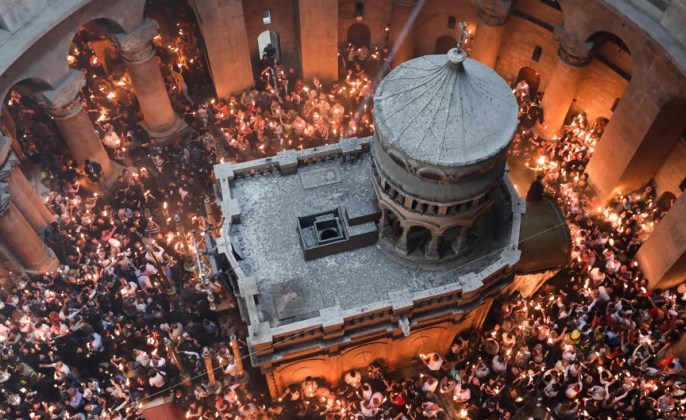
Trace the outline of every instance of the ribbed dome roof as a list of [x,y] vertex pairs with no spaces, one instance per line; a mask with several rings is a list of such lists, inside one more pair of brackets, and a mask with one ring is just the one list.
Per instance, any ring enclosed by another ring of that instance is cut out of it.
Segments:
[[472,164],[494,156],[508,146],[515,132],[518,121],[518,104],[511,90],[502,78],[490,68],[474,60],[457,57],[460,53],[455,48],[446,55],[433,55],[420,57],[403,63],[384,78],[378,87],[374,101],[375,123],[380,140],[400,150],[409,157],[428,164],[443,166],[459,166]]

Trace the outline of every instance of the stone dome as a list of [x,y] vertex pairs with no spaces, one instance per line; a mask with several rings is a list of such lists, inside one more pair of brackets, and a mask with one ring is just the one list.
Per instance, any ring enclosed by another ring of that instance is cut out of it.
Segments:
[[376,129],[382,147],[398,150],[409,159],[436,166],[451,167],[471,165],[495,157],[509,146],[517,127],[518,104],[509,86],[494,70],[472,59],[465,59],[463,54],[454,49],[446,55],[432,55],[420,57],[406,62],[397,67],[379,84],[374,101]]

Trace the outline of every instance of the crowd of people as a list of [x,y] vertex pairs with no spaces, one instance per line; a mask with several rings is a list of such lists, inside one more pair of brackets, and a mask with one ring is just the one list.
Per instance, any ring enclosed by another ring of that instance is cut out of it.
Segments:
[[[179,36],[165,45],[156,39],[158,54],[166,64],[161,67],[172,103],[193,130],[181,140],[161,145],[138,125],[140,115],[132,84],[115,48],[100,35],[86,28],[75,39],[68,62],[85,75],[84,104],[111,158],[125,166],[108,197],[89,192],[88,183],[98,184],[101,164],[89,161],[82,167],[69,158],[61,138],[47,112],[30,97],[14,90],[8,103],[20,143],[29,160],[42,166],[42,175],[51,192],[45,202],[55,215],[55,221],[44,233],[44,240],[59,260],[59,268],[39,278],[27,279],[11,272],[0,302],[0,383],[0,418],[108,418],[134,418],[140,415],[143,400],[175,391],[175,402],[185,410],[187,418],[207,418],[208,412],[247,417],[265,408],[266,394],[258,385],[244,383],[229,342],[236,335],[244,355],[245,333],[227,283],[207,275],[211,271],[207,259],[197,251],[207,247],[219,219],[212,188],[212,165],[224,160],[244,161],[294,148],[311,147],[351,136],[372,134],[371,107],[372,82],[359,65],[353,65],[340,82],[325,86],[315,78],[309,86],[276,63],[269,68],[277,83],[267,79],[263,86],[226,99],[200,101],[195,91],[203,72],[200,57],[191,50],[192,27],[179,26]],[[203,359],[204,352],[208,354],[225,389],[217,396],[209,390]],[[218,302],[229,311],[216,312]]]
[[[61,140],[49,118],[31,98],[15,92],[8,103],[18,129],[18,137],[29,159],[41,166],[52,190],[46,202],[57,217],[44,236],[60,263],[56,271],[28,280],[13,274],[0,296],[0,417],[30,419],[137,418],[146,399],[171,393],[188,418],[307,418],[352,419],[511,418],[523,415],[542,418],[549,412],[560,418],[675,418],[685,415],[686,389],[680,360],[663,352],[684,332],[686,290],[649,290],[633,257],[641,243],[672,205],[668,200],[658,200],[652,187],[618,197],[605,207],[597,208],[584,171],[607,120],[600,120],[590,125],[583,114],[577,115],[557,142],[542,141],[531,128],[540,117],[540,97],[530,97],[525,81],[514,88],[521,105],[520,126],[510,150],[512,160],[525,160],[533,176],[540,175],[534,200],[548,193],[564,210],[573,236],[572,260],[568,267],[530,298],[514,293],[495,304],[485,330],[462,332],[444,354],[430,353],[417,355],[421,369],[415,376],[397,377],[378,361],[364,370],[351,370],[334,386],[314,377],[292,385],[272,402],[259,381],[245,382],[230,343],[236,335],[245,356],[244,328],[236,309],[217,312],[217,301],[234,308],[229,285],[210,275],[209,262],[196,251],[209,246],[220,217],[213,202],[212,165],[221,161],[244,161],[274,154],[282,150],[309,147],[373,133],[371,101],[375,83],[385,60],[384,52],[349,47],[343,52],[341,80],[325,86],[316,77],[309,85],[298,78],[295,70],[271,61],[267,50],[259,87],[225,99],[200,98],[197,92],[207,82],[201,52],[192,49],[193,25],[178,27],[179,36],[166,44],[156,41],[172,103],[192,130],[185,138],[161,146],[138,125],[140,114],[131,82],[114,49],[95,55],[93,43],[103,39],[86,31],[74,41],[70,63],[86,75],[85,104],[112,159],[126,165],[108,198],[84,191],[84,175],[92,175],[62,154]],[[215,392],[206,374],[203,356],[208,354],[223,388]]]

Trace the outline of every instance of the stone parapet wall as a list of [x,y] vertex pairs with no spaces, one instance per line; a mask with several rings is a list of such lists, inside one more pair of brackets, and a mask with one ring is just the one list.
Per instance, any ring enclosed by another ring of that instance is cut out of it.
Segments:
[[[344,139],[338,144],[300,151],[288,151],[274,157],[236,164],[215,165],[215,174],[221,188],[222,210],[227,221],[222,227],[222,235],[217,240],[218,250],[224,254],[231,265],[241,313],[248,326],[252,363],[267,373],[278,371],[280,366],[306,359],[311,363],[318,355],[340,352],[385,339],[389,343],[435,324],[452,325],[444,338],[450,341],[458,328],[467,328],[464,319],[469,318],[469,327],[481,322],[491,302],[512,280],[514,267],[521,255],[517,247],[524,205],[506,174],[503,179],[503,188],[508,199],[513,217],[507,241],[510,245],[493,253],[491,262],[477,271],[458,276],[451,284],[415,292],[404,289],[389,293],[388,298],[363,307],[345,309],[335,306],[320,310],[319,316],[275,327],[260,320],[258,309],[259,292],[256,278],[247,276],[234,257],[231,246],[230,225],[241,218],[239,204],[231,196],[231,184],[236,179],[270,173],[278,170],[284,175],[295,173],[298,167],[321,160],[352,158],[361,153],[367,152],[370,146],[370,138],[360,139]],[[287,381],[282,378],[271,377],[271,391],[280,391]],[[375,357],[388,354],[388,348],[384,347]],[[467,315],[478,309],[483,316]],[[408,358],[410,353],[402,353],[402,357]]]

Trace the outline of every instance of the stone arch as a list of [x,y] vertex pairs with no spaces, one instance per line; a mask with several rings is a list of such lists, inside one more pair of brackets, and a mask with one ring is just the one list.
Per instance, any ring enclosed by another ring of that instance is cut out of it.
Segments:
[[445,229],[441,232],[442,240],[439,246],[439,253],[442,257],[453,254],[458,256],[461,246],[461,242],[460,244],[461,237],[464,231],[467,227],[463,225],[454,225]]
[[514,84],[515,86],[522,80],[526,81],[529,86],[529,96],[533,98],[538,91],[540,86],[541,80],[540,75],[538,71],[528,66],[523,66],[519,71],[516,79]]
[[331,368],[331,361],[327,358],[312,358],[307,360],[290,364],[277,368],[276,376],[278,379],[277,387],[281,390],[292,384],[298,384],[305,380],[308,376],[317,379],[317,378],[331,381],[332,376],[337,376],[336,369]]
[[[36,99],[39,93],[54,88],[45,80],[31,77],[21,80],[10,87],[7,93],[3,99],[0,120],[0,130],[12,140],[12,148],[20,159],[32,158],[32,162],[39,163],[38,158],[48,151],[48,147],[66,148],[56,127],[44,108]],[[29,109],[35,114],[30,118],[25,119],[21,112],[22,106]],[[34,155],[37,151],[38,155]]]
[[87,45],[94,54],[87,59],[95,59],[106,73],[111,73],[113,64],[118,58],[118,54],[116,44],[116,35],[125,33],[123,29],[117,22],[107,18],[97,18],[84,23],[80,26],[72,38],[72,41],[69,47],[67,58],[69,66],[80,70],[85,64],[81,61],[82,57],[86,58],[86,51],[83,51],[83,44]]
[[414,331],[399,344],[399,351],[398,360],[405,360],[414,358],[421,353],[427,353],[434,352],[443,353],[443,348],[447,348],[448,343],[444,343],[440,340],[448,330],[445,326],[436,326]]
[[347,42],[358,48],[364,46],[369,48],[371,43],[371,31],[368,25],[359,22],[350,26],[347,31]]
[[588,36],[587,41],[593,44],[591,51],[592,56],[600,60],[622,76],[630,81],[633,71],[633,62],[630,49],[625,43],[622,38],[611,32],[605,31],[598,31]]
[[418,224],[412,224],[409,228],[407,242],[408,246],[408,250],[411,254],[414,251],[418,251],[423,253],[425,248],[428,244],[431,239],[432,233],[432,229],[422,225]]
[[340,365],[343,367],[344,371],[343,373],[353,369],[361,370],[376,360],[381,359],[387,362],[388,358],[389,346],[390,343],[387,339],[382,341],[377,341],[354,347],[347,349],[341,353]]
[[[145,0],[144,17],[154,20],[157,24],[161,43],[165,46],[172,43],[177,36],[192,36],[198,40],[193,44],[199,49],[198,62],[193,59],[184,63],[173,63],[178,65],[192,70],[186,74],[191,77],[186,77],[191,92],[196,92],[200,89],[203,96],[215,96],[214,86],[212,82],[207,49],[195,0]],[[188,24],[192,29],[192,33],[181,33],[184,24]],[[162,49],[160,56],[163,62],[170,60],[165,55],[168,49]],[[170,9],[164,7],[171,2],[174,7]]]
[[281,47],[279,34],[275,31],[271,30],[265,30],[258,35],[257,39],[258,51],[260,55],[257,60],[261,60],[266,51],[270,44],[274,50],[274,62],[278,64],[281,60]]
[[0,65],[0,72],[5,76],[0,83],[0,97],[4,97],[17,81],[29,78],[41,78],[45,80],[52,86],[56,86],[69,74],[69,67],[65,58],[74,35],[84,23],[98,19],[107,19],[115,23],[127,33],[142,23],[144,2],[140,0],[119,0],[115,2],[88,2],[79,8],[67,7],[61,3],[51,8],[51,21],[60,23],[47,28],[34,27],[27,33],[27,37],[19,41],[20,52],[14,57],[8,57],[8,61]]
[[446,176],[444,172],[439,170],[435,168],[428,168],[424,167],[426,168],[421,168],[417,170],[417,175],[422,178],[431,181],[440,183],[445,181]]
[[404,170],[408,170],[408,164],[407,160],[398,153],[394,151],[390,150],[389,149],[388,154],[392,161],[398,165]]
[[451,49],[456,47],[457,43],[454,37],[447,35],[442,35],[436,39],[434,54],[445,54]]

